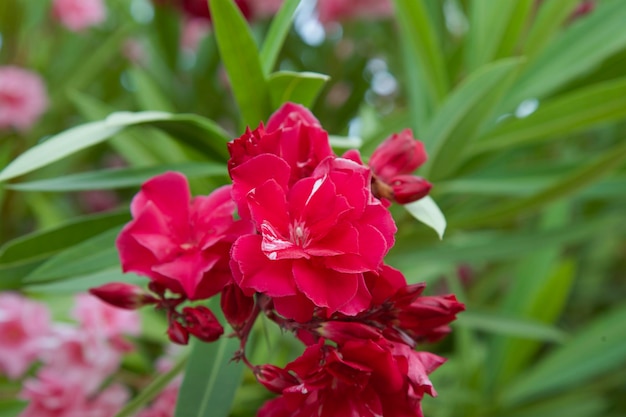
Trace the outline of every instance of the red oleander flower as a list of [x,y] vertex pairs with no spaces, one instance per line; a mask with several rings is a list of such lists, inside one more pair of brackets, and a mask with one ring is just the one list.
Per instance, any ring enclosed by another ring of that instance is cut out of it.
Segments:
[[[290,168],[287,162],[275,155],[266,154],[247,161],[249,175],[264,173],[265,180],[246,194],[246,201],[259,234],[243,236],[233,245],[231,267],[236,283],[249,295],[260,292],[274,298],[274,306],[281,315],[300,321],[309,321],[315,308],[323,308],[328,317],[337,311],[347,315],[354,315],[368,307],[372,297],[366,285],[364,273],[380,269],[383,258],[394,242],[395,224],[389,212],[370,194],[370,173],[367,168],[346,159],[329,157],[320,164],[311,177],[303,178],[289,188],[288,172]],[[233,174],[234,184],[246,180],[241,171]]]
[[366,417],[422,417],[420,402],[424,394],[437,395],[427,375],[446,360],[431,353],[414,351],[408,346],[376,337],[369,339],[352,339],[334,346],[326,345],[322,339],[320,343],[308,347],[300,358],[287,365],[286,370],[296,377],[298,383],[289,383],[288,378],[281,378],[281,383],[275,385],[282,388],[282,396],[266,403],[259,413],[258,417],[308,417],[312,416],[333,417],[353,416]]
[[190,299],[200,299],[207,298],[221,291],[231,280],[228,262],[231,245],[239,236],[253,232],[252,225],[246,221],[233,219],[235,205],[230,197],[230,186],[220,187],[207,196],[199,196],[192,199],[186,179],[181,173],[169,172],[153,178],[146,182],[131,203],[132,221],[124,227],[116,242],[124,271],[144,275],[173,292],[184,295]]

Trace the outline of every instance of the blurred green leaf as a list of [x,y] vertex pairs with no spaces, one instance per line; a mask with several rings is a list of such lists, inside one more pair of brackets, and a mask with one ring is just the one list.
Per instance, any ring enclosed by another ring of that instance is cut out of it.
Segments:
[[498,50],[499,44],[505,40],[503,35],[510,26],[511,21],[520,21],[520,15],[514,15],[518,1],[514,0],[493,2],[492,0],[473,0],[469,5],[469,31],[467,35],[467,44],[465,50],[466,54],[467,68],[471,72],[492,61]]
[[229,361],[234,353],[239,347],[239,339],[223,337],[217,341],[209,344],[195,340],[192,341],[192,351],[189,362],[185,370],[185,376],[180,391],[176,408],[175,417],[227,417],[230,412],[235,392],[240,385],[244,367],[242,363]]
[[463,159],[465,150],[477,136],[479,130],[492,116],[492,111],[499,98],[506,80],[519,66],[522,60],[518,58],[511,58],[489,64],[474,72],[460,85],[451,93],[424,133],[423,138],[429,153],[429,161],[421,168],[425,171],[424,176],[433,180],[438,180],[450,175]]
[[448,77],[441,45],[441,40],[437,38],[436,32],[431,23],[428,11],[423,0],[393,0],[400,29],[400,37],[408,41],[408,46],[405,50],[411,54],[407,57],[410,61],[414,70],[420,74],[421,86],[430,98],[431,107],[435,108],[443,101],[448,89]]
[[436,232],[440,239],[442,239],[447,225],[445,217],[435,202],[429,195],[412,203],[404,204],[403,206],[413,217],[431,228]]
[[522,39],[525,34],[530,19],[534,17],[536,2],[535,0],[514,0],[515,5],[509,14],[509,19],[503,32],[499,46],[495,56],[498,59],[516,55],[518,45],[522,43]]
[[31,293],[40,294],[48,294],[65,293],[69,294],[76,293],[85,292],[92,288],[112,282],[123,282],[141,286],[147,283],[148,279],[132,273],[123,273],[118,264],[117,266],[77,276],[74,276],[67,280],[60,280],[41,283],[28,283],[26,290]]
[[184,357],[178,361],[168,372],[156,374],[154,380],[147,386],[140,391],[138,395],[126,404],[114,417],[132,417],[150,402],[156,398],[178,374],[182,371],[185,366],[187,361],[187,357]]
[[516,107],[522,101],[530,98],[541,99],[567,83],[595,68],[605,59],[626,47],[626,32],[623,27],[626,16],[626,8],[621,0],[604,0],[597,3],[595,10],[583,19],[571,25],[558,37],[545,48],[536,58],[531,60],[507,96],[505,101],[504,110],[510,110]]
[[590,163],[565,176],[557,183],[549,186],[528,197],[500,204],[488,210],[453,221],[456,226],[471,225],[476,226],[511,218],[521,213],[536,209],[558,199],[572,194],[595,182],[600,178],[620,166],[626,158],[626,141],[609,149],[597,157]]
[[470,308],[459,316],[455,322],[457,326],[503,335],[520,337],[520,338],[550,342],[563,343],[567,338],[566,333],[557,328],[535,320],[517,317],[508,317],[496,312],[480,312]]
[[564,22],[573,12],[580,3],[580,0],[552,0],[543,2],[539,5],[536,16],[533,21],[526,39],[523,45],[523,50],[526,55],[534,55],[541,49],[550,43],[554,35],[562,26]]
[[472,152],[497,151],[521,145],[526,145],[542,141],[554,139],[602,123],[626,119],[626,78],[621,78],[592,86],[559,96],[541,103],[535,112],[524,118],[509,118],[505,120],[482,139],[472,144]]
[[271,73],[274,68],[281,49],[291,27],[295,14],[296,10],[299,5],[301,0],[285,0],[280,9],[273,18],[272,22],[260,52],[260,57],[263,73],[267,76]]
[[119,264],[119,259],[115,244],[116,239],[120,231],[121,227],[116,227],[90,238],[55,255],[25,277],[23,282],[26,285],[49,282],[57,280],[70,279],[89,273],[101,271]]
[[310,107],[314,104],[315,100],[326,83],[329,79],[327,75],[309,72],[302,72],[280,71],[271,74],[268,81],[273,109],[277,109],[283,104],[287,102],[293,102],[304,105],[306,107]]
[[134,96],[138,103],[141,110],[147,111],[148,110],[170,112],[175,112],[175,107],[174,106],[161,90],[157,84],[145,70],[136,67],[129,70],[129,74],[132,84],[135,89]]
[[571,338],[568,343],[554,350],[543,360],[523,374],[506,388],[502,397],[503,404],[509,405],[520,404],[535,398],[549,396],[561,391],[586,383],[592,378],[614,369],[620,368],[626,364],[626,309],[623,305],[599,317]]
[[66,157],[74,153],[102,142],[127,127],[138,125],[150,125],[164,130],[183,142],[203,150],[209,150],[227,158],[225,143],[229,140],[227,134],[213,122],[200,116],[188,114],[175,115],[163,112],[155,112],[149,111],[136,113],[126,112],[117,112],[112,114],[103,121],[93,122],[74,127],[50,138],[20,155],[0,173],[0,181],[4,181],[30,172]]
[[244,126],[255,127],[262,121],[266,120],[270,113],[270,97],[264,73],[259,58],[258,50],[249,27],[235,3],[230,0],[209,0],[214,30],[221,57],[229,77],[231,86],[241,114],[241,118]]
[[227,165],[213,162],[189,162],[187,163],[158,165],[149,167],[109,169],[70,175],[50,179],[11,184],[6,187],[22,191],[36,191],[59,192],[127,188],[139,186],[152,177],[168,171],[179,171],[189,178],[212,176],[227,176]]
[[605,412],[609,405],[606,399],[600,397],[595,395],[591,395],[587,392],[581,392],[561,396],[557,396],[530,406],[517,409],[506,414],[507,417],[553,417],[557,416],[580,417],[591,417],[606,416]]

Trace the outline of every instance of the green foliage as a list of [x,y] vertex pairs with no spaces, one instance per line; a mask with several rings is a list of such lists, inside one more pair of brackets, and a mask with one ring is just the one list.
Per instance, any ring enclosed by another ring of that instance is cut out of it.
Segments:
[[[147,178],[170,169],[190,176],[195,194],[205,194],[227,180],[227,143],[247,126],[254,128],[284,102],[293,100],[313,109],[331,135],[332,145],[338,150],[361,144],[364,160],[385,136],[410,126],[426,145],[430,160],[418,172],[433,184],[432,197],[393,211],[399,230],[387,263],[403,271],[409,282],[428,281],[430,293],[453,291],[468,304],[446,341],[429,348],[450,360],[431,376],[440,398],[424,400],[427,417],[617,417],[623,415],[626,345],[623,272],[626,229],[623,220],[626,184],[626,63],[626,4],[621,0],[598,0],[592,13],[573,18],[579,0],[448,0],[394,0],[395,22],[345,22],[340,33],[328,28],[323,43],[311,47],[291,28],[299,0],[287,0],[271,22],[247,23],[231,0],[210,0],[214,30],[193,54],[180,48],[180,19],[171,9],[155,7],[152,22],[138,23],[123,0],[113,0],[111,24],[77,37],[59,30],[50,37],[41,21],[45,13],[39,2],[0,1],[1,63],[26,62],[45,76],[54,106],[32,132],[0,132],[0,290],[20,290],[40,297],[75,292],[116,279],[145,285],[145,278],[122,274],[114,246],[116,233],[129,218],[128,201]],[[242,403],[260,404],[267,396],[231,358],[238,346],[236,339],[223,338],[215,344],[194,344],[188,360],[144,386],[118,417],[133,415],[184,368],[185,378],[175,417],[250,416],[256,412]],[[297,349],[283,336],[258,329],[248,357],[285,363]],[[119,211],[87,215],[77,202],[82,191],[114,190]],[[145,46],[145,63],[119,60],[119,50],[130,35],[139,37]],[[390,94],[376,93],[373,57],[382,62],[399,87]],[[22,405],[1,395],[17,388],[3,380],[0,384],[0,415],[16,416]],[[103,162],[111,155],[120,156],[125,167],[112,168]],[[36,38],[38,48],[22,49]],[[222,64],[229,82],[219,75]]]

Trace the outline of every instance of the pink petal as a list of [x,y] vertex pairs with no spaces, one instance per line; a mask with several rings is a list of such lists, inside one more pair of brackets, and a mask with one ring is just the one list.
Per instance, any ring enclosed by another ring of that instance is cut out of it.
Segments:
[[187,296],[191,299],[195,299],[197,288],[200,284],[205,272],[211,269],[219,260],[219,256],[215,256],[204,257],[198,250],[178,256],[174,261],[156,266],[152,270],[165,276],[176,280],[180,282]]
[[297,260],[293,262],[293,276],[298,287],[314,304],[320,307],[327,307],[330,315],[350,301],[357,294],[359,276],[356,274],[347,274],[334,271],[303,260]]

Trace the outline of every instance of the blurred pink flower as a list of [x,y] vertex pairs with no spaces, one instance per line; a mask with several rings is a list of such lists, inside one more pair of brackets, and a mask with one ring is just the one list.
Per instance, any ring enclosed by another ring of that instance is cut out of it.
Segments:
[[183,26],[181,38],[181,47],[190,52],[196,52],[201,41],[207,36],[211,29],[211,26],[209,21],[205,19],[196,17],[189,17],[183,22]]
[[324,23],[349,20],[354,19],[378,19],[388,17],[393,14],[393,8],[390,0],[317,0],[320,21]]
[[89,27],[94,26],[104,21],[106,17],[106,9],[102,0],[53,0],[53,14],[57,20],[71,31],[80,31]]
[[83,391],[89,395],[95,392],[105,379],[118,369],[122,353],[98,332],[59,324],[55,329],[54,335],[47,342],[46,350],[42,352],[43,372],[50,377],[58,377],[68,384],[75,382],[80,383]]
[[18,130],[23,131],[30,129],[40,116],[44,113],[48,106],[48,99],[44,82],[38,74],[15,66],[0,66],[0,129],[12,127]]
[[0,297],[0,373],[4,373],[11,378],[20,377],[29,367],[42,351],[42,342],[51,330],[49,311],[44,305],[31,301],[15,293],[2,293]]
[[254,0],[249,2],[252,9],[252,14],[257,18],[264,18],[272,16],[278,12],[284,1],[285,0]]
[[79,294],[76,298],[76,303],[73,312],[73,316],[80,324],[83,328],[99,333],[106,338],[116,337],[123,334],[134,335],[140,333],[140,321],[138,313],[131,311],[115,307],[102,301],[98,298],[89,294]]
[[28,401],[28,405],[19,417],[112,417],[123,407],[129,397],[128,390],[119,384],[111,385],[103,391],[94,396],[84,389],[84,385],[80,381],[68,380],[61,375],[44,371],[38,374],[37,378],[30,379],[24,382],[20,397]]

